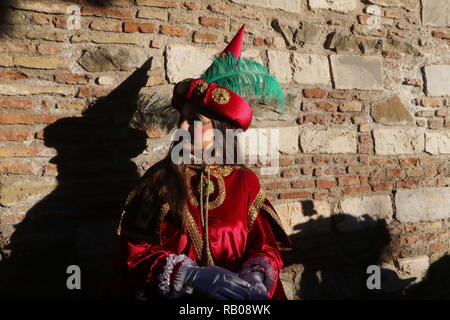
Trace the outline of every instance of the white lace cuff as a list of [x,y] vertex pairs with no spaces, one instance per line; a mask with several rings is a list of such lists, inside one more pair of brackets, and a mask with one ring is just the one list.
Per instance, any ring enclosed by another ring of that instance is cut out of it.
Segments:
[[268,260],[268,259],[263,256],[257,256],[252,258],[251,258],[244,263],[242,269],[239,274],[249,273],[257,271],[261,272],[264,276],[263,283],[269,292],[276,280],[276,275],[273,267]]
[[[164,271],[158,276],[160,281],[158,286],[161,293],[165,296],[170,299],[174,299],[179,297],[185,294],[192,294],[194,288],[184,285],[184,277],[186,270],[182,266],[196,266],[197,264],[190,258],[183,254],[178,255],[174,254],[170,254],[166,259],[166,263],[164,267]],[[174,267],[181,262],[181,265],[177,272],[174,276],[173,289],[171,287],[171,279]]]

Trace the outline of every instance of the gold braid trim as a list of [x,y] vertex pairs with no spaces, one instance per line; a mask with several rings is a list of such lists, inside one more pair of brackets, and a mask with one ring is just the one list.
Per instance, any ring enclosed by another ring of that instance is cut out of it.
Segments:
[[265,199],[265,193],[263,189],[260,189],[260,190],[254,200],[249,210],[248,225],[248,231],[249,233],[257,217],[259,210]]
[[[127,199],[123,208],[126,208],[129,203],[135,196],[137,192],[138,188],[136,185],[129,193],[127,197]],[[120,236],[122,231],[122,224],[124,216],[127,210],[123,209],[121,215],[119,223],[116,231],[116,235]]]
[[278,215],[269,205],[263,204],[261,205],[261,209],[262,209],[269,213],[276,222],[282,227],[283,225]]
[[192,241],[199,260],[201,260],[203,247],[203,241],[199,231],[196,223],[193,217],[189,211],[185,208],[184,213],[185,211],[186,218],[187,230],[190,236]]

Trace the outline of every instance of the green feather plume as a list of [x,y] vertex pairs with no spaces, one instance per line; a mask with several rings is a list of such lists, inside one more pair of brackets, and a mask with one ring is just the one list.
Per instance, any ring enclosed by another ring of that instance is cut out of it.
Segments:
[[259,63],[251,59],[245,58],[236,59],[233,54],[227,53],[226,55],[214,59],[211,66],[199,77],[210,83],[215,83],[228,89],[245,98],[250,98],[254,97],[259,98],[265,103],[268,100],[276,100],[280,108],[280,113],[284,114],[284,96],[279,82],[274,76],[270,75],[267,69]]

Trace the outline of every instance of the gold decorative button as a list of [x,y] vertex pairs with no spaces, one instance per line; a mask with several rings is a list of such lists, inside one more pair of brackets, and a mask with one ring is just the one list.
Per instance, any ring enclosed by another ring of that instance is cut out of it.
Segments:
[[222,88],[216,88],[212,93],[212,97],[213,101],[219,104],[228,104],[231,98],[230,94],[226,89]]

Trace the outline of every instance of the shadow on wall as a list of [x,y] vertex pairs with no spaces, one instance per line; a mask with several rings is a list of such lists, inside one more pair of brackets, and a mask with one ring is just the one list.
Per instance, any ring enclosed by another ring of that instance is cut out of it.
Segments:
[[[384,219],[376,220],[367,215],[356,217],[346,214],[340,214],[326,218],[320,218],[298,225],[293,228],[299,232],[291,236],[293,247],[284,253],[285,267],[300,265],[295,276],[295,299],[313,300],[371,299],[450,299],[450,256],[445,256],[431,265],[424,280],[416,284],[411,284],[416,278],[401,279],[395,271],[380,267],[381,289],[368,290],[367,285],[367,279],[374,273],[366,271],[369,265],[381,265],[384,259],[390,255],[388,246],[390,238]],[[304,209],[309,208],[307,203]],[[310,216],[315,214],[310,212]]]
[[[59,299],[82,298],[95,298],[103,283],[106,271],[110,266],[116,245],[115,232],[124,202],[130,189],[140,177],[137,166],[129,159],[142,153],[146,146],[146,132],[130,128],[129,123],[136,109],[140,89],[145,86],[148,78],[147,73],[151,66],[151,58],[146,63],[107,96],[99,99],[91,106],[84,111],[82,117],[71,117],[60,119],[44,129],[45,145],[56,149],[58,154],[49,162],[56,164],[58,169],[58,184],[55,190],[36,204],[28,211],[24,220],[16,226],[7,249],[11,250],[10,256],[2,261],[0,267],[0,298],[54,298]],[[68,290],[66,284],[68,276],[66,270],[69,265],[78,265],[81,269],[81,290]]]

